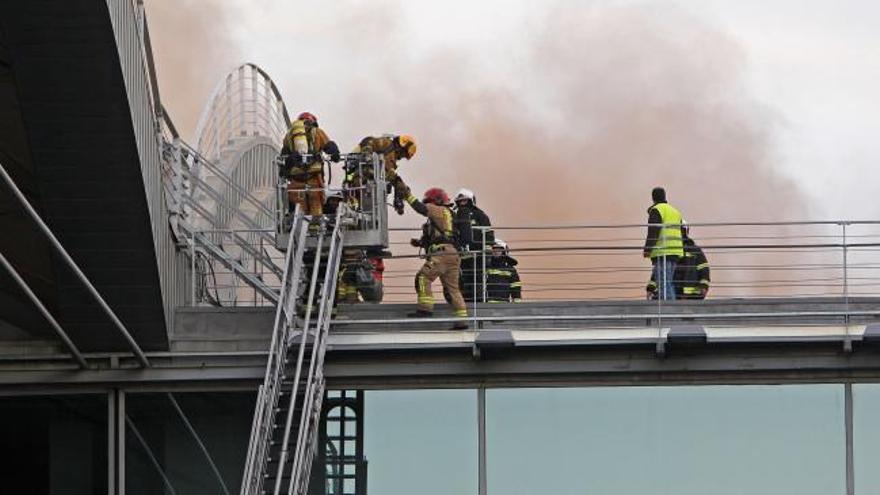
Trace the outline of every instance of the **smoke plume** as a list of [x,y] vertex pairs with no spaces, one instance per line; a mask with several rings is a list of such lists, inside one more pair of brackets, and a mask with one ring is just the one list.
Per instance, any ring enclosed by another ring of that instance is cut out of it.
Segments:
[[[540,15],[523,24],[516,40],[491,40],[461,48],[452,44],[421,52],[411,51],[404,28],[395,16],[401,4],[389,2],[346,3],[345,16],[313,18],[303,11],[300,29],[291,31],[284,44],[309,47],[342,69],[320,74],[307,64],[320,62],[304,54],[305,65],[268,67],[290,102],[320,111],[322,126],[346,149],[364,135],[387,132],[415,134],[420,146],[417,157],[401,164],[401,174],[417,193],[430,186],[444,186],[452,195],[460,187],[471,188],[496,225],[597,224],[645,224],[653,186],[661,185],[689,222],[783,220],[806,217],[805,200],[793,183],[774,172],[773,135],[778,116],[747,93],[744,80],[748,62],[740,46],[728,35],[681,11],[643,6],[598,6],[567,2],[543,5]],[[150,11],[164,97],[178,120],[192,122],[217,75],[218,25],[231,20],[217,11],[193,26],[176,1],[171,8]],[[639,246],[644,228],[617,231],[501,232],[514,249],[546,245],[555,238],[558,245],[582,245],[586,242]],[[523,271],[592,266],[647,269],[636,250],[621,256],[522,256]],[[601,287],[615,283],[638,295],[646,275],[642,273],[589,275],[598,295],[623,295]],[[559,283],[560,276],[525,275],[526,286]],[[421,219],[410,213],[394,220],[397,226],[416,226]],[[414,268],[412,261],[389,262],[389,269],[403,273]],[[192,45],[180,53],[179,31],[184,24]],[[409,255],[408,249],[396,244],[395,253]],[[411,292],[409,281],[400,283],[401,292]],[[486,60],[486,53],[499,53],[500,60]],[[704,236],[731,231],[705,229]],[[507,42],[509,52],[497,49]]]
[[145,4],[159,83],[160,95],[163,103],[183,137],[194,143],[193,133],[202,110],[213,87],[235,66],[240,63],[243,52],[232,35],[237,22],[232,11],[210,2],[203,2],[195,0],[155,1],[148,0]]

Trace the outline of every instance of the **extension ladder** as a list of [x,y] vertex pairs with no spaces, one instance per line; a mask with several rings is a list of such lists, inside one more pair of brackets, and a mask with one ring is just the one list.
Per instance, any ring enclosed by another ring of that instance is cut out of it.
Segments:
[[303,495],[307,492],[311,463],[318,446],[318,430],[325,384],[323,365],[345,230],[342,207],[333,219],[322,218],[318,231],[312,229],[298,206],[293,218],[283,271],[283,277],[264,382],[259,389],[241,490],[242,495],[273,494],[292,494]]

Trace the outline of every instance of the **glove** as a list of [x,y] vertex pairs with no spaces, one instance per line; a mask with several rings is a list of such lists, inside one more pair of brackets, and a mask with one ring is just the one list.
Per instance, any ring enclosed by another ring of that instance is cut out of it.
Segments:
[[341,160],[340,153],[339,149],[337,145],[334,141],[330,141],[323,147],[323,151],[329,155],[332,162],[337,163]]
[[414,247],[421,247],[421,243],[420,239],[412,238],[410,241],[410,245]]
[[395,197],[393,201],[393,206],[398,215],[403,215],[404,213],[404,203],[403,199],[399,197]]
[[411,189],[404,183],[401,180],[396,187],[397,194],[400,198],[405,199],[411,195]]

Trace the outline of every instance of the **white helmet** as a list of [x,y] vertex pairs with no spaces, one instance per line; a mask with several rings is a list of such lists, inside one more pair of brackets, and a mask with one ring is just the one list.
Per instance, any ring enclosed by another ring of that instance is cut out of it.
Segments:
[[498,248],[502,249],[505,253],[508,251],[508,245],[505,241],[496,238],[492,246],[494,248]]
[[474,204],[476,204],[476,201],[474,192],[466,188],[461,188],[457,193],[454,199],[456,203],[461,200],[465,199],[470,200]]

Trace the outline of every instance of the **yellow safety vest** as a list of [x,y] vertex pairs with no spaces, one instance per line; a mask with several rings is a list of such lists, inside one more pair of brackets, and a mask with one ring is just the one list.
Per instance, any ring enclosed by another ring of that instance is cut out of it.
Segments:
[[673,256],[684,257],[683,242],[681,232],[682,217],[680,212],[675,208],[667,203],[658,203],[651,207],[660,213],[661,218],[661,222],[665,226],[660,228],[659,236],[656,243],[650,253],[650,257],[653,258],[664,256]]

